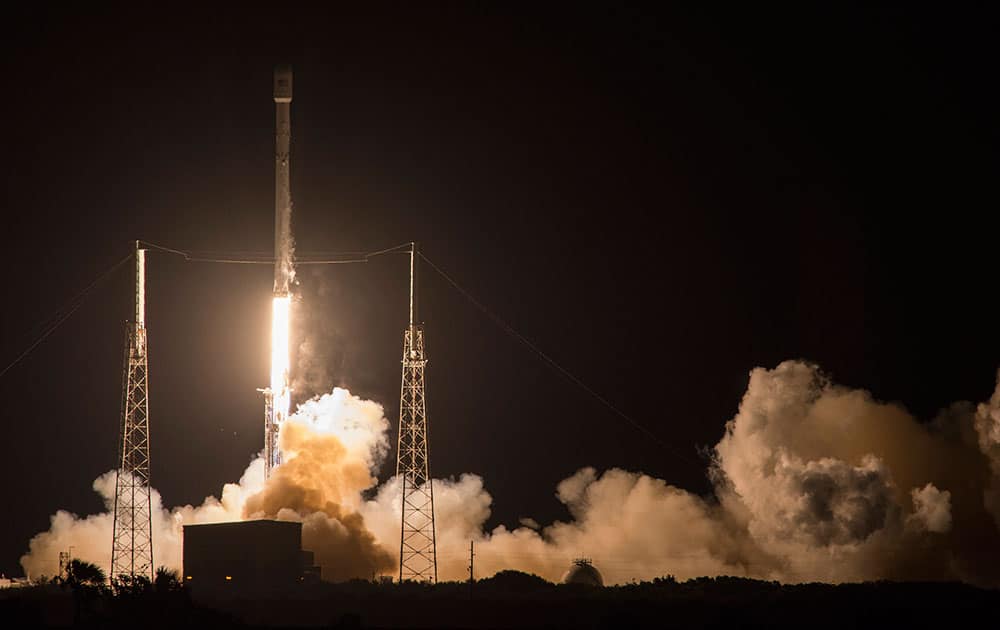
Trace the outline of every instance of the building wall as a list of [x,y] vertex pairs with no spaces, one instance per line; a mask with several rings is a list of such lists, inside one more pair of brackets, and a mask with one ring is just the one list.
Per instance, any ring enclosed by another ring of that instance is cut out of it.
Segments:
[[286,587],[299,582],[303,574],[303,553],[301,547],[301,523],[269,520],[191,525],[184,526],[183,563],[183,577],[185,584],[194,591],[218,590],[255,591]]

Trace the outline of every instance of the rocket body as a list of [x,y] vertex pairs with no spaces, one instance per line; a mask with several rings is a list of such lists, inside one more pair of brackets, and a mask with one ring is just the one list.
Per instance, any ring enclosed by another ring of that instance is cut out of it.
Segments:
[[275,148],[275,271],[272,319],[271,360],[271,375],[269,388],[262,390],[265,396],[265,478],[269,478],[272,471],[283,462],[279,442],[280,428],[290,412],[289,374],[290,370],[290,349],[291,285],[294,279],[293,258],[293,243],[291,230],[290,149],[290,105],[292,98],[292,72],[290,67],[278,66],[274,73],[274,98],[276,109]]
[[275,296],[288,296],[294,273],[292,264],[293,246],[291,231],[290,146],[291,133],[290,126],[290,104],[292,100],[292,71],[290,66],[278,66],[274,73],[274,99],[276,106],[275,149],[275,271],[274,292]]

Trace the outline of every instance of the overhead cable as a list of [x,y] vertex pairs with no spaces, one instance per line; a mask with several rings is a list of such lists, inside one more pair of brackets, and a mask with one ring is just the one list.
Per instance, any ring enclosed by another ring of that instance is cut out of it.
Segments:
[[[274,265],[274,257],[265,254],[248,256],[244,255],[240,256],[241,252],[226,254],[222,254],[211,252],[200,252],[181,250],[141,240],[140,244],[148,248],[178,255],[188,262],[235,264],[251,264]],[[385,254],[406,251],[412,244],[405,243],[393,247],[373,252],[358,252],[322,253],[328,256],[354,256],[350,258],[312,258],[304,255],[294,258],[294,265],[320,265],[366,263],[371,258]]]
[[532,342],[485,306],[460,285],[449,275],[425,256],[422,252],[417,252],[420,257],[457,291],[506,333],[535,353],[539,357],[550,367],[579,387],[616,415],[630,423],[634,427],[683,460],[696,465],[701,465],[665,441],[641,423],[620,409],[556,361]]
[[49,324],[44,327],[40,335],[22,352],[0,372],[0,379],[49,336],[79,308],[87,296],[91,292],[116,270],[134,257],[134,252],[129,254],[102,273],[84,289],[46,320]]

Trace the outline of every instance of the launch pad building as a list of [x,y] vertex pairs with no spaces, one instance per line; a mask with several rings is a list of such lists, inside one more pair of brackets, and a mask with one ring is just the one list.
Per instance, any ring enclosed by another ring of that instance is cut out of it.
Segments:
[[260,593],[288,587],[318,577],[318,569],[313,566],[313,553],[301,549],[302,523],[272,520],[248,521],[187,525],[183,529],[183,581],[195,593]]

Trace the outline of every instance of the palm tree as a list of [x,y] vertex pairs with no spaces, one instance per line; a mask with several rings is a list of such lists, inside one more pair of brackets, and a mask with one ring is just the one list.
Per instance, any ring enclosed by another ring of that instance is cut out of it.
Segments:
[[181,586],[179,574],[175,571],[170,569],[165,566],[161,566],[156,569],[154,581],[154,587],[157,592],[167,592],[179,590]]
[[104,585],[106,581],[106,576],[102,569],[95,564],[76,559],[72,559],[66,567],[65,575],[62,579],[64,584],[74,588],[81,586],[90,587],[100,587]]

